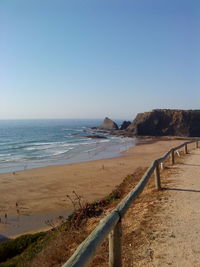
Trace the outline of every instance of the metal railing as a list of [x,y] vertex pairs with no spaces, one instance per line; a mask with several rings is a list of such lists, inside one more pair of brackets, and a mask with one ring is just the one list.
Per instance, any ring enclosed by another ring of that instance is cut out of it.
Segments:
[[175,162],[175,152],[177,151],[179,156],[178,150],[184,147],[185,154],[189,153],[188,152],[188,145],[196,142],[196,148],[200,147],[199,146],[199,140],[195,140],[191,141],[185,142],[184,143],[171,149],[165,154],[161,157],[153,161],[151,165],[145,173],[139,182],[134,188],[117,206],[111,213],[101,220],[99,224],[85,240],[79,246],[74,253],[62,267],[81,267],[86,266],[90,263],[94,256],[97,250],[106,237],[109,236],[109,267],[118,267],[122,266],[122,262],[121,251],[122,248],[121,243],[121,231],[122,229],[121,220],[133,202],[139,195],[143,190],[154,172],[155,178],[155,185],[158,190],[162,189],[161,188],[160,171],[160,165],[163,169],[164,161],[169,157],[171,157],[171,163],[174,164]]

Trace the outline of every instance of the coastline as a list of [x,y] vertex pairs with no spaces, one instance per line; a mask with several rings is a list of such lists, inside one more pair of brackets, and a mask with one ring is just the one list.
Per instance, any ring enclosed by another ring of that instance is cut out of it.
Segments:
[[121,151],[125,150],[134,143],[135,138],[125,138],[121,136],[113,136],[110,131],[101,131],[97,129],[93,129],[93,126],[101,123],[97,120],[24,120],[21,121],[5,121],[5,123],[0,122],[0,173],[17,172],[24,170],[49,166],[54,165],[68,164],[104,158],[109,158],[117,156]]
[[[17,160],[13,162],[12,161],[8,161],[4,163],[0,167],[0,173],[19,172],[25,170],[50,166],[54,166],[70,164],[90,161],[93,160],[97,160],[105,158],[109,158],[118,157],[120,153],[135,145],[136,138],[130,138],[119,136],[109,136],[112,138],[108,138],[96,139],[87,137],[88,140],[84,144],[79,144],[71,150],[71,148],[66,150],[67,152],[59,150],[62,148],[57,148],[58,150],[54,155],[44,159],[33,159],[29,160],[26,158]],[[79,145],[81,149],[76,149]],[[91,143],[91,140],[95,140],[95,141]],[[42,157],[41,155],[38,157]]]
[[[170,148],[183,142],[182,140],[154,138],[145,139],[126,151],[122,152],[119,157],[76,163],[65,165],[56,165],[16,172],[15,174],[11,173],[0,174],[1,185],[0,192],[1,196],[0,211],[0,219],[1,217],[0,230],[1,234],[6,237],[10,237],[31,231],[36,232],[40,229],[48,229],[47,224],[45,224],[44,219],[51,220],[55,214],[57,218],[73,211],[73,206],[66,195],[73,197],[73,191],[82,196],[84,202],[91,202],[102,198],[109,194],[114,189],[116,185],[120,184],[127,175],[133,173],[138,167],[148,167],[153,159],[160,156]],[[34,220],[40,222],[37,227],[27,228],[30,220],[34,225]],[[16,218],[18,218],[18,224],[16,224]],[[7,218],[5,220],[5,214],[7,214]],[[13,219],[15,222],[13,225]]]

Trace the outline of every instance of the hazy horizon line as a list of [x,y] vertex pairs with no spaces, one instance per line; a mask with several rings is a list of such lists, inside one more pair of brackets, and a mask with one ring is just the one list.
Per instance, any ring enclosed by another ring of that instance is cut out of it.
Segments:
[[133,119],[118,118],[114,118],[110,116],[106,116],[106,117],[100,118],[77,118],[79,117],[73,118],[0,118],[0,121],[4,121],[8,120],[12,121],[10,120],[16,120],[14,121],[19,120],[103,120],[107,117],[109,118],[113,120],[131,120]]

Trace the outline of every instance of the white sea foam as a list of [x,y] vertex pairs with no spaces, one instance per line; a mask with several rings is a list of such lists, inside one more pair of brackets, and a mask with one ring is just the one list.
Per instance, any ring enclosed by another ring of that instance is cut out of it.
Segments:
[[70,149],[63,151],[58,151],[54,153],[53,152],[53,156],[61,155],[66,153],[70,151]]
[[11,156],[11,154],[0,154],[0,157],[7,157]]
[[106,143],[111,141],[108,139],[104,139],[106,140],[99,140],[100,143]]
[[25,148],[24,149],[24,150],[29,151],[36,150],[38,148],[34,147],[27,147]]

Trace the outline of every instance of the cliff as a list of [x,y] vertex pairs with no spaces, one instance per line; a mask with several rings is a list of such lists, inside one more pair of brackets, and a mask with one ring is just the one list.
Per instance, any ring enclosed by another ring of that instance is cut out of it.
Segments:
[[134,120],[127,129],[128,132],[135,135],[152,136],[179,136],[200,137],[200,110],[178,110],[162,109],[158,109],[150,112],[139,113]]
[[123,121],[123,122],[120,127],[120,130],[126,130],[129,126],[131,123],[130,121]]

